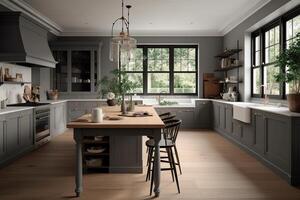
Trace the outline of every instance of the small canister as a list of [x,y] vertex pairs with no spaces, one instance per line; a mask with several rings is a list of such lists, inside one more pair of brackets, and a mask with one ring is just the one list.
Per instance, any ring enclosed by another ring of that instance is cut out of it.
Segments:
[[92,122],[95,123],[101,123],[103,120],[103,113],[101,108],[93,108],[92,113]]

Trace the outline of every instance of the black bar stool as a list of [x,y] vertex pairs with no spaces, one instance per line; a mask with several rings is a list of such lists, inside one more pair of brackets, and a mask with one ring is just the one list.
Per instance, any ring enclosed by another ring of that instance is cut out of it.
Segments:
[[[175,177],[178,193],[180,193],[180,189],[179,184],[175,160],[173,154],[173,149],[175,145],[179,130],[182,120],[173,119],[168,121],[163,131],[163,137],[161,141],[160,142],[160,149],[164,149],[167,154],[167,156],[162,156],[160,162],[162,162],[169,163],[170,167],[168,168],[161,168],[161,171],[165,171],[167,170],[171,171],[173,182]],[[154,152],[156,151],[155,146],[154,139],[149,139],[151,140],[146,141],[146,145],[149,149],[149,163],[148,167],[146,180],[151,177],[150,195],[152,195],[153,182],[154,172],[153,174],[154,166]]]

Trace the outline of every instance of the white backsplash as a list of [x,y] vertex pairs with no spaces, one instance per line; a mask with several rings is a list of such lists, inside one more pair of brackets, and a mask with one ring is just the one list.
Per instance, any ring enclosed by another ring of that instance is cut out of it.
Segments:
[[[16,103],[20,102],[24,102],[23,98],[22,98],[24,90],[24,84],[23,86],[20,84],[4,84],[0,86],[0,100],[2,100],[8,98],[8,104]],[[31,68],[29,67],[25,67],[17,65],[5,63],[0,63],[0,67],[5,68],[9,68],[10,74],[11,75],[14,77],[16,76],[16,73],[21,73],[23,77],[23,81],[26,82],[31,82],[32,79],[31,74]],[[26,84],[29,85],[31,88],[31,84]]]

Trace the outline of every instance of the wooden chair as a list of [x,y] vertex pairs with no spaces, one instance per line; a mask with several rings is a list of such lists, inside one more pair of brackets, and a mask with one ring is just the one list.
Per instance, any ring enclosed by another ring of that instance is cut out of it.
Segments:
[[[173,182],[175,177],[178,193],[180,193],[180,190],[178,178],[176,166],[176,162],[173,155],[173,148],[175,148],[175,145],[179,130],[182,120],[172,119],[173,120],[168,120],[168,122],[163,130],[163,137],[161,141],[160,142],[160,147],[159,151],[161,152],[161,149],[164,149],[167,154],[167,156],[162,156],[160,162],[169,163],[170,168],[161,168],[161,171],[165,171],[167,170],[171,171]],[[151,176],[150,196],[151,194],[152,196],[153,180],[154,172],[153,174],[154,166],[154,152],[156,151],[155,146],[154,139],[149,139],[151,140],[146,141],[146,145],[149,149],[149,163],[147,171],[147,175],[146,180],[150,179]]]

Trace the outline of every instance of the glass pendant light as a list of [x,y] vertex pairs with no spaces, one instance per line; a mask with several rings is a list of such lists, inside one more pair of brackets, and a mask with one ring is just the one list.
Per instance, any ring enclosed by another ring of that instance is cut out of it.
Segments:
[[[131,37],[130,38],[129,29],[129,25],[130,25],[129,21],[129,17],[131,5],[125,5],[128,10],[128,15],[126,19],[124,16],[124,0],[122,0],[122,17],[116,19],[112,25],[112,29],[111,33],[112,37],[110,44],[110,60],[114,62],[118,62],[118,63],[123,65],[128,63],[134,56],[134,52],[136,47],[137,41],[137,40]],[[117,23],[117,22],[121,22],[122,29],[119,35],[114,36],[114,28]]]

